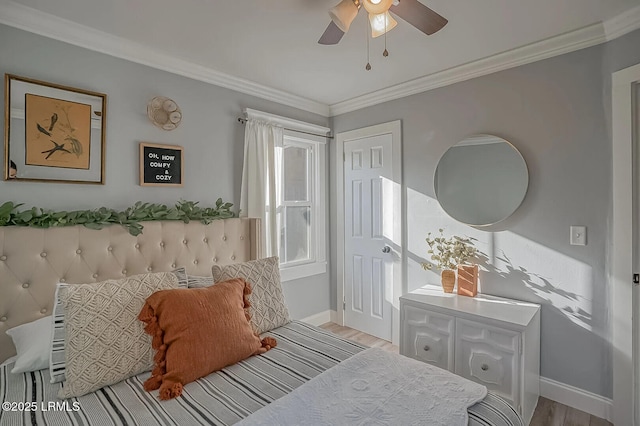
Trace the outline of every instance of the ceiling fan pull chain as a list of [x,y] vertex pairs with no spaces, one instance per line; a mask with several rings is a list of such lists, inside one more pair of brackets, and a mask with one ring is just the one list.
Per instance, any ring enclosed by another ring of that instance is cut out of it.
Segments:
[[[385,49],[383,53],[383,57],[385,57],[385,58],[389,56],[389,53],[387,49],[387,32],[389,31],[385,31],[384,35],[384,39]],[[387,16],[385,13],[385,30],[387,27]]]
[[[370,62],[370,50],[369,35],[370,25],[371,24],[367,23],[365,32],[366,36],[367,46],[367,63],[365,69],[369,72],[372,68]],[[369,21],[368,19],[367,22]]]

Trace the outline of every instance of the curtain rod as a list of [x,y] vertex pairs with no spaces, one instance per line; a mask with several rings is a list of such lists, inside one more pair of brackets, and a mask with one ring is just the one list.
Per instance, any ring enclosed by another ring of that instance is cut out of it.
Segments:
[[[285,130],[287,130],[296,132],[324,138],[330,139],[334,139],[334,136],[330,135],[324,135],[300,130],[292,129],[284,127]],[[247,121],[247,119],[242,117],[238,117],[237,119],[239,123],[243,124],[244,125]]]

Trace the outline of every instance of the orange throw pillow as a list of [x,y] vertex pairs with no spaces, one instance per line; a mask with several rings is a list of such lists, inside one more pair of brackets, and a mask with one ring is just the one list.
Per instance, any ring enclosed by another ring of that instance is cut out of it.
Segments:
[[250,322],[248,295],[252,292],[249,283],[239,278],[223,282],[207,288],[195,289],[175,289],[158,291],[148,297],[138,317],[142,321],[146,324],[145,331],[152,336],[152,347],[157,351],[154,359],[155,365],[151,376],[144,384],[145,391],[159,389],[159,399],[166,400],[180,396],[184,385],[254,355],[263,353],[276,345],[275,339],[268,337],[261,341],[259,337],[252,329]]

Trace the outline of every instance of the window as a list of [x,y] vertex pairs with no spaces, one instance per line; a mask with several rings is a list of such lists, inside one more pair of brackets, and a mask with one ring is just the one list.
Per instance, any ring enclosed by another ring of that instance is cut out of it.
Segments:
[[326,182],[326,145],[323,139],[292,132],[285,131],[283,145],[275,148],[275,158],[278,243],[282,279],[286,281],[326,272]]

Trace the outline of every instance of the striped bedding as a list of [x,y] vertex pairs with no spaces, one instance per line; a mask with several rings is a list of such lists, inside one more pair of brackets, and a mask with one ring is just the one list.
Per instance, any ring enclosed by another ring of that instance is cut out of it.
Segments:
[[[185,386],[182,397],[168,401],[158,401],[157,392],[149,393],[143,390],[143,383],[151,373],[145,373],[79,398],[63,401],[55,398],[61,383],[51,384],[48,370],[11,375],[12,364],[0,367],[0,398],[3,403],[0,413],[0,426],[41,425],[207,425],[229,425],[235,423],[289,392],[330,367],[364,349],[365,347],[316,327],[295,321],[265,334],[277,338],[278,346],[265,354],[253,357]],[[490,393],[484,400],[468,409],[471,426],[522,426],[522,421],[512,408],[502,398]]]

